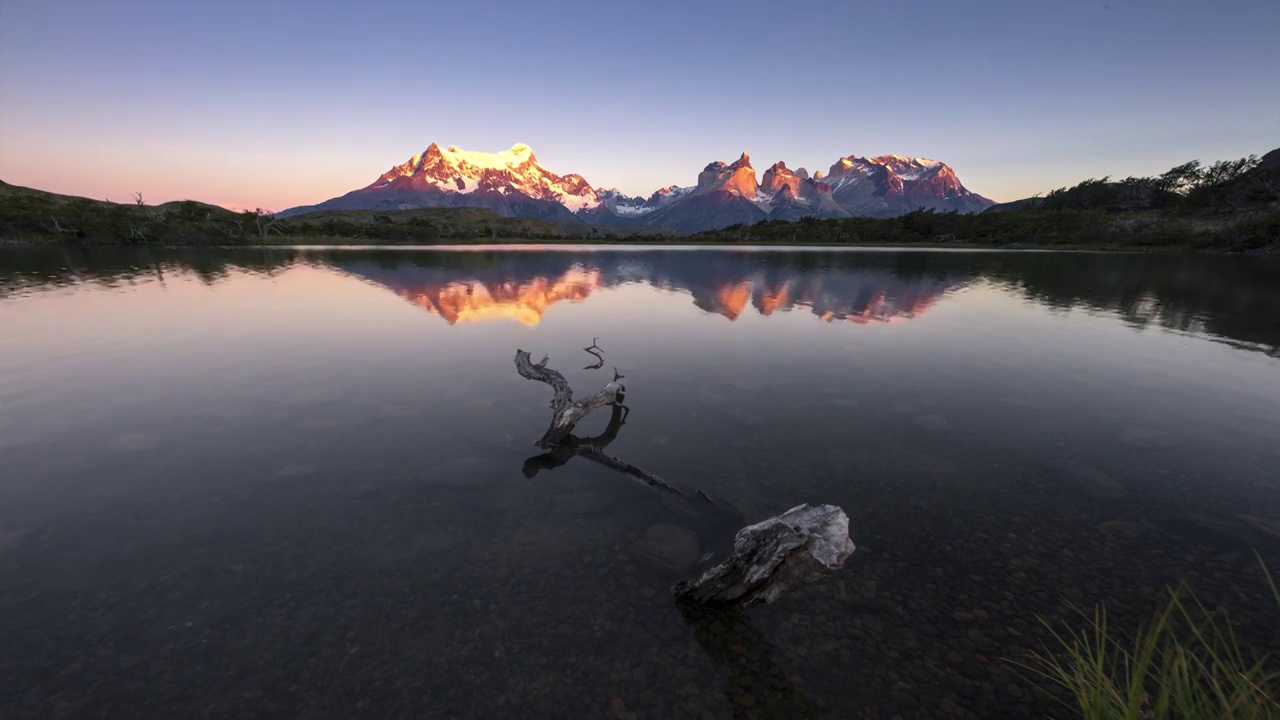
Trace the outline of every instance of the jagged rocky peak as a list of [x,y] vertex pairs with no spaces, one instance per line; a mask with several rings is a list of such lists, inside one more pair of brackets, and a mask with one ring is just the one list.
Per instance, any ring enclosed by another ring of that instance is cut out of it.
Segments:
[[806,181],[787,168],[784,162],[779,161],[765,171],[759,189],[763,193],[768,196],[773,196],[782,189],[789,188],[793,196],[799,195],[801,191],[801,183]]
[[819,170],[813,174],[813,180],[822,180],[824,177],[823,171]]
[[756,176],[748,154],[743,152],[737,161],[727,165],[721,161],[712,162],[699,174],[696,192],[700,194],[721,190],[750,199],[754,198],[758,186]]
[[838,159],[829,169],[828,173],[828,177],[838,177],[849,174],[855,171],[857,158],[853,155],[849,155]]
[[798,177],[805,180],[810,179],[810,175],[808,171],[803,166],[794,171],[794,174]]

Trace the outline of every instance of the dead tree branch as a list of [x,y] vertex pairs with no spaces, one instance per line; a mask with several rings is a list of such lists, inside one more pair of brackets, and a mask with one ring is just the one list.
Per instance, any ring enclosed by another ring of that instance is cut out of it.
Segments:
[[597,358],[597,362],[595,364],[586,366],[582,369],[598,369],[602,367],[604,360],[602,350],[598,345],[598,338],[593,338],[593,342],[591,346],[582,349]]
[[545,449],[553,448],[568,436],[577,422],[595,410],[621,403],[625,394],[625,387],[617,381],[621,376],[615,375],[615,380],[607,384],[604,389],[582,400],[574,401],[571,388],[562,374],[546,367],[547,356],[538,363],[531,363],[529,352],[517,350],[515,360],[517,372],[523,377],[545,383],[553,389],[553,397],[550,405],[554,413],[551,423],[547,430],[535,444]]

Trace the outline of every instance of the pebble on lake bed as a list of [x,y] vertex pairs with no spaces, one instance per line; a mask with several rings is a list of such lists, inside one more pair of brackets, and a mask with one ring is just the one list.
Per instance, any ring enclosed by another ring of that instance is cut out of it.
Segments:
[[495,463],[486,459],[474,458],[462,458],[446,462],[429,469],[422,474],[422,479],[428,483],[456,487],[477,487],[490,484],[501,474],[499,466]]
[[1129,494],[1125,486],[1101,470],[1075,460],[1058,460],[1049,463],[1048,468],[1051,477],[1064,486],[1080,494],[1093,499],[1106,500],[1120,499]]
[[662,522],[658,522],[651,526],[640,539],[631,546],[636,552],[636,558],[639,562],[661,570],[683,570],[693,565],[699,558],[700,543],[697,534],[690,529]]

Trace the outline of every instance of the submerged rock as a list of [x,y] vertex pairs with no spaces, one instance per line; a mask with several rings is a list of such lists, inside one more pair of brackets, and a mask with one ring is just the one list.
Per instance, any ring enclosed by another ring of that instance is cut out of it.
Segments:
[[1104,472],[1084,463],[1072,460],[1060,460],[1050,463],[1048,467],[1050,476],[1059,483],[1080,494],[1094,499],[1109,500],[1119,499],[1127,496],[1128,492],[1125,486]]
[[615,499],[611,494],[598,490],[590,490],[586,491],[556,495],[553,499],[557,507],[568,512],[576,514],[588,514],[598,512],[612,505]]
[[1117,520],[1103,522],[1098,525],[1099,530],[1112,535],[1123,535],[1136,536],[1144,533],[1149,529],[1146,524],[1139,522]]
[[632,545],[637,560],[656,569],[677,571],[686,569],[696,563],[699,558],[700,542],[696,532],[687,528],[660,522],[651,526],[640,539]]
[[457,487],[477,487],[491,484],[501,473],[496,463],[482,458],[461,458],[438,465],[424,473],[423,479],[429,483]]
[[912,418],[912,422],[917,428],[930,432],[941,434],[955,434],[956,428],[943,416],[936,413],[918,415]]
[[26,538],[32,534],[32,531],[28,529],[12,530],[0,531],[0,554],[2,554],[19,547]]
[[1258,517],[1245,514],[1237,514],[1236,516],[1239,520],[1261,533],[1275,539],[1280,540],[1280,519]]
[[763,422],[761,417],[735,406],[730,405],[725,411],[730,418],[743,426],[752,427],[760,425]]
[[1256,546],[1262,542],[1262,535],[1251,526],[1236,521],[1214,517],[1198,513],[1186,513],[1163,523],[1168,530],[1190,542],[1218,549],[1233,549],[1243,546]]

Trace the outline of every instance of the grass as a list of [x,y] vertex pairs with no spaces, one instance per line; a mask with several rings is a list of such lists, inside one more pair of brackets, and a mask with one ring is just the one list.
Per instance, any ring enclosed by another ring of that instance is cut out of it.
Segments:
[[[1243,719],[1280,718],[1280,705],[1276,692],[1280,674],[1271,655],[1258,656],[1240,642],[1227,615],[1209,610],[1187,587],[1171,590],[1169,599],[1153,619],[1130,636],[1113,630],[1104,607],[1098,606],[1091,612],[1079,612],[1083,627],[1057,626],[1041,619],[1053,640],[1040,651],[1033,652],[1019,666],[1031,676],[1057,687],[1072,699],[1070,705],[1084,720]],[[1263,573],[1280,609],[1280,592],[1264,564]]]

